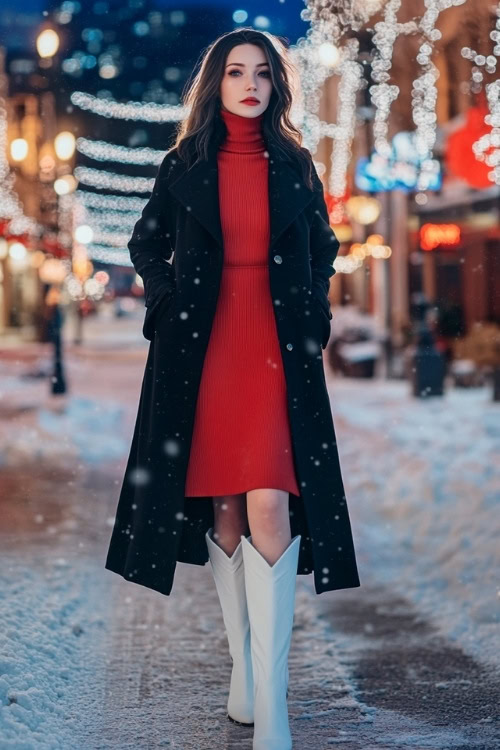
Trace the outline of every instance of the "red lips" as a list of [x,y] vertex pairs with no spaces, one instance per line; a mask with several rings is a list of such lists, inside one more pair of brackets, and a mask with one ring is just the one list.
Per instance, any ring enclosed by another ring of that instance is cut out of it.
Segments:
[[251,102],[260,103],[259,100],[253,97],[247,97],[246,99],[242,100],[241,104],[242,103],[247,102]]

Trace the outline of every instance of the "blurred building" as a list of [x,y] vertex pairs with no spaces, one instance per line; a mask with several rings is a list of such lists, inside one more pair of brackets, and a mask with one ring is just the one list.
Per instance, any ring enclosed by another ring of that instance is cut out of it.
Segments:
[[[484,178],[484,169],[472,154],[471,145],[478,136],[473,127],[484,121],[484,100],[479,96],[484,87],[471,78],[471,63],[461,52],[468,46],[486,59],[492,50],[491,32],[495,25],[494,6],[482,0],[469,0],[442,12],[437,23],[441,36],[435,43],[433,61],[438,69],[436,109],[437,129],[434,155],[440,166],[440,185],[436,189],[420,190],[379,189],[356,182],[360,163],[370,159],[374,151],[373,120],[375,111],[369,89],[373,83],[374,25],[383,18],[383,9],[365,26],[349,33],[359,41],[359,56],[367,86],[358,92],[349,183],[350,196],[375,198],[381,210],[368,224],[351,217],[349,225],[337,226],[332,210],[332,222],[341,241],[340,257],[347,258],[355,244],[362,248],[370,237],[391,252],[383,259],[368,254],[360,266],[346,267],[331,280],[332,304],[354,304],[374,316],[396,346],[405,346],[411,329],[412,295],[423,291],[433,305],[445,335],[464,336],[479,322],[499,323],[498,277],[499,273],[499,188]],[[164,8],[151,1],[99,0],[90,4],[68,0],[47,3],[47,14],[39,30],[46,26],[58,31],[59,49],[45,60],[35,50],[9,49],[6,62],[8,86],[8,143],[21,136],[29,143],[26,157],[10,165],[16,176],[15,187],[29,215],[37,219],[44,232],[31,249],[56,257],[72,256],[74,249],[70,226],[61,226],[61,202],[54,191],[54,179],[81,167],[121,176],[153,178],[157,168],[151,161],[140,164],[116,158],[119,150],[149,149],[159,155],[171,145],[176,123],[114,116],[113,103],[128,102],[176,105],[202,51],[219,33],[235,26],[231,9],[217,5]],[[421,36],[409,34],[395,37],[390,76],[400,90],[390,109],[388,135],[392,142],[399,137],[402,150],[411,150],[410,135],[415,129],[411,90],[418,72]],[[14,275],[4,261],[3,301],[0,305],[0,328],[22,326],[34,320],[38,303],[33,267],[19,262]],[[113,295],[141,294],[132,266],[121,263],[132,226],[124,220],[118,240],[99,240],[99,247],[107,254],[108,262],[91,255],[96,270],[107,269]],[[77,141],[74,159],[66,163],[54,157],[54,137],[62,130],[103,145],[98,157]],[[338,123],[339,75],[331,75],[322,86],[318,117],[328,124]],[[325,166],[324,185],[329,185],[333,139],[322,138],[314,160]],[[422,16],[425,9],[423,0],[405,0],[397,16],[401,24]],[[112,189],[80,182],[79,191],[98,202],[114,195]],[[79,106],[71,99],[77,91],[103,102],[101,113]],[[127,222],[140,214],[136,206]],[[144,192],[134,196],[145,200]]]
[[[464,4],[446,9],[439,17],[437,27],[442,36],[435,43],[432,59],[438,70],[436,111],[437,126],[434,156],[440,166],[440,186],[434,190],[363,190],[356,181],[356,170],[363,159],[370,159],[374,149],[373,124],[374,109],[369,90],[372,84],[373,30],[377,22],[384,20],[383,11],[373,16],[368,25],[351,34],[360,41],[359,60],[363,62],[367,87],[358,94],[356,131],[349,177],[350,192],[377,198],[382,211],[376,222],[367,226],[352,223],[347,233],[339,226],[339,237],[346,235],[339,253],[347,257],[354,242],[365,242],[367,234],[378,233],[393,252],[386,262],[369,256],[353,273],[337,273],[331,281],[331,300],[335,305],[357,304],[360,309],[372,314],[389,330],[394,341],[404,345],[411,322],[412,296],[423,291],[435,309],[439,332],[451,337],[468,335],[479,323],[500,325],[500,299],[498,293],[500,278],[500,187],[486,177],[487,167],[475,159],[471,146],[484,130],[484,116],[488,113],[483,85],[498,78],[500,71],[488,73],[483,60],[492,59],[496,4],[477,0],[468,0]],[[399,87],[398,98],[392,103],[388,122],[390,139],[415,131],[412,103],[413,82],[421,68],[418,60],[421,36],[400,34],[394,43],[390,81]],[[329,122],[337,122],[340,76],[332,75],[323,85],[319,117]],[[404,24],[421,15],[425,9],[422,0],[406,0],[398,13],[398,21]],[[316,159],[326,167],[324,182],[328,187],[331,167],[332,138],[322,138]],[[482,66],[479,75],[462,51],[471,48]]]
[[[54,181],[65,172],[81,166],[131,176],[154,178],[157,168],[154,164],[136,165],[101,156],[96,160],[78,146],[69,170],[60,163],[54,151],[54,140],[58,132],[65,131],[111,146],[165,151],[170,146],[176,123],[149,122],[98,115],[74,105],[70,97],[76,90],[103,100],[177,105],[201,49],[232,23],[230,10],[214,6],[182,8],[161,8],[150,0],[141,3],[110,0],[88,4],[70,1],[46,3],[47,13],[33,37],[45,28],[55,30],[59,39],[58,49],[48,58],[41,57],[36,48],[25,50],[18,43],[5,51],[7,142],[9,146],[17,139],[25,140],[27,151],[21,160],[8,153],[10,171],[14,177],[14,188],[27,214],[39,222],[41,236],[30,238],[24,262],[4,259],[0,295],[0,333],[20,331],[28,338],[35,337],[44,291],[38,276],[39,252],[57,258],[72,257],[73,243],[70,226],[61,227],[61,202],[54,189]],[[106,269],[109,278],[108,287],[112,295],[141,294],[141,288],[135,285],[135,272],[130,264],[108,263],[92,258],[95,271]],[[80,184],[80,189],[96,197],[112,195],[112,190]],[[128,255],[125,240],[120,246],[110,245],[109,250]],[[131,234],[131,226],[123,226],[122,235]],[[135,207],[135,219],[141,211]]]

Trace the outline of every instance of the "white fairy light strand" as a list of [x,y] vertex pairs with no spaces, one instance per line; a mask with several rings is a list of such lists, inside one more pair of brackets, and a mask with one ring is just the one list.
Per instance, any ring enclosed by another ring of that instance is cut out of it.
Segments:
[[145,204],[147,199],[129,196],[119,196],[101,195],[80,190],[76,190],[75,194],[77,207],[76,224],[87,224],[93,229],[93,241],[88,250],[91,257],[102,262],[131,266],[127,245],[134,226]]
[[364,84],[363,71],[362,65],[356,61],[360,43],[355,39],[349,39],[346,44],[343,52],[345,56],[340,65],[341,78],[338,90],[338,119],[335,127],[333,147],[331,155],[331,166],[329,182],[329,191],[332,196],[341,198],[346,192],[347,171],[351,157],[351,147],[356,125],[356,103],[357,93]]
[[389,0],[385,8],[383,21],[376,24],[373,40],[376,50],[372,63],[372,77],[376,83],[370,87],[371,98],[375,108],[375,114],[373,127],[375,148],[382,155],[388,157],[391,151],[391,147],[387,140],[388,125],[387,121],[392,102],[396,100],[399,92],[399,86],[389,84],[394,43],[398,35],[397,13],[401,5],[401,0]]
[[86,207],[90,207],[103,210],[111,210],[119,212],[141,212],[145,204],[145,199],[140,197],[128,196],[103,195],[81,190],[76,190],[75,193],[79,203]]
[[462,57],[469,60],[474,63],[472,71],[472,79],[475,84],[480,84],[483,80],[483,72],[479,69],[483,66],[488,74],[495,74],[497,67],[497,58],[500,57],[500,1],[495,11],[497,18],[495,28],[491,31],[489,36],[495,43],[492,54],[487,56],[481,54],[469,47],[463,47],[461,51]]
[[87,206],[86,209],[87,216],[91,219],[95,219],[100,226],[127,227],[132,227],[138,217],[136,211],[120,211],[108,210]]
[[424,0],[426,10],[419,23],[418,27],[424,37],[417,56],[417,61],[422,67],[422,73],[414,80],[412,94],[412,109],[413,119],[416,126],[416,147],[421,159],[421,169],[417,181],[417,191],[426,191],[439,170],[439,164],[433,157],[433,150],[436,138],[437,117],[436,113],[437,93],[436,83],[439,73],[431,58],[435,42],[441,38],[441,33],[435,26],[440,13],[447,8],[463,4],[467,0]]
[[341,28],[336,17],[331,16],[327,19],[323,18],[319,22],[314,21],[314,9],[310,6],[301,13],[302,20],[311,20],[311,25],[307,32],[306,37],[299,39],[297,44],[289,49],[292,61],[299,73],[301,90],[303,101],[299,119],[305,145],[313,154],[323,134],[318,114],[322,87],[325,81],[332,73],[331,69],[318,58],[318,51],[323,44],[336,45],[341,35]]
[[484,135],[473,144],[473,150],[477,159],[484,162],[489,166],[493,167],[492,171],[488,173],[488,178],[497,185],[500,185],[500,79],[486,85],[486,94],[490,112],[485,118],[486,124],[491,125],[492,129],[490,133]]
[[84,167],[77,167],[74,171],[75,177],[82,183],[95,188],[115,190],[126,193],[130,192],[141,193],[151,193],[154,185],[154,179],[142,177],[133,177],[96,169]]
[[94,244],[92,243],[87,246],[87,251],[90,258],[99,262],[130,267],[132,266],[128,250],[118,250],[107,246]]
[[430,183],[430,173],[433,166],[432,153],[436,138],[436,126],[437,118],[436,114],[437,92],[436,83],[439,73],[431,58],[434,42],[440,38],[441,33],[434,27],[439,14],[439,0],[425,0],[426,10],[419,24],[419,29],[424,33],[424,40],[421,45],[416,60],[422,67],[422,71],[413,82],[412,99],[412,109],[413,119],[416,126],[416,148],[421,160],[421,171],[417,179],[417,191],[425,191]]
[[90,208],[86,208],[82,218],[81,222],[90,226],[93,232],[93,241],[114,246],[126,247],[138,218],[138,213],[132,213],[114,212],[114,214]]
[[[329,192],[338,197],[344,195],[347,181],[347,171],[352,155],[352,143],[354,135],[357,92],[365,85],[362,66],[356,60],[360,48],[356,39],[349,39],[340,53],[340,63],[332,70],[318,62],[318,49],[322,44],[327,43],[338,46],[344,33],[361,28],[383,4],[382,0],[361,1],[343,0],[332,0],[327,9],[322,1],[310,0],[300,16],[311,24],[305,39],[300,41],[293,49],[295,63],[299,70],[303,89],[305,93],[305,110],[302,126],[305,144],[314,154],[321,137],[331,137],[333,141],[329,187]],[[341,76],[338,91],[338,115],[336,124],[321,121],[317,115],[323,83],[333,73]]]
[[[491,126],[491,131],[478,139],[473,145],[473,151],[478,160],[484,162],[493,169],[488,174],[488,179],[500,186],[500,78],[486,85],[485,89],[489,112],[485,117],[485,123]],[[484,66],[487,73],[494,74],[497,69],[497,59],[500,55],[500,1],[496,9],[497,20],[494,29],[490,32],[490,37],[495,43],[492,55],[485,57],[468,48],[462,49],[462,55],[473,60],[477,67],[473,68],[473,79],[477,83],[482,82],[483,78],[479,66]]]
[[96,243],[105,244],[111,247],[123,248],[127,246],[130,236],[128,233],[124,232],[107,231],[99,227],[93,228],[93,239]]
[[25,233],[40,234],[41,228],[37,221],[25,215],[23,207],[14,189],[14,174],[11,172],[7,158],[7,113],[5,105],[5,100],[0,94],[0,218],[10,220],[8,230],[11,234],[20,235]]
[[150,165],[159,165],[165,156],[165,150],[159,150],[147,147],[143,147],[137,148],[127,147],[103,141],[95,141],[91,139],[81,137],[76,140],[76,149],[86,157],[99,161],[111,161],[126,164],[130,164],[143,166]]
[[398,36],[415,32],[417,28],[414,20],[404,24],[397,21],[397,14],[401,6],[401,0],[388,0],[384,10],[384,20],[376,24],[373,39],[375,54],[372,61],[372,76],[375,84],[370,87],[371,99],[375,107],[375,114],[373,128],[375,149],[384,157],[389,158],[391,151],[391,146],[388,141],[388,119],[392,103],[397,99],[399,92],[399,86],[389,83],[394,45]]
[[81,91],[72,92],[70,99],[72,103],[81,109],[108,118],[156,123],[176,122],[184,119],[188,113],[187,108],[182,105],[163,105],[152,102],[148,103],[133,101],[121,103],[109,98],[103,99]]
[[380,10],[384,3],[384,0],[331,0],[328,4],[321,0],[310,0],[307,3],[307,10],[302,11],[301,16],[302,20],[309,21],[313,25],[319,25],[325,20],[329,22],[333,21],[337,26],[341,32],[347,29],[356,31],[360,29],[363,25],[367,23],[372,15]]
[[[301,18],[311,24],[305,39],[301,39],[291,50],[294,62],[299,71],[304,95],[304,110],[301,125],[305,144],[314,155],[321,137],[330,137],[334,141],[329,191],[337,195],[343,194],[345,190],[347,169],[350,162],[355,123],[356,94],[364,83],[361,66],[355,60],[358,51],[351,48],[340,53],[341,62],[332,69],[318,61],[318,50],[324,43],[338,47],[344,34],[361,28],[382,7],[384,0],[332,0],[326,8],[323,0],[307,0],[307,7],[301,12]],[[333,74],[341,75],[339,90],[339,114],[336,124],[323,121],[317,116],[324,81]]]

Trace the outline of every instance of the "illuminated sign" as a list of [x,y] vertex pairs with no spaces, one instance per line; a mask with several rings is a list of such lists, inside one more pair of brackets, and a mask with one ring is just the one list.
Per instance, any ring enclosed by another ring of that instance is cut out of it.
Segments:
[[457,246],[460,242],[461,236],[460,227],[455,224],[429,224],[422,225],[420,232],[420,244],[422,249],[426,251],[430,251],[441,245],[452,246]]
[[[402,132],[398,133],[392,138],[391,151],[388,157],[374,151],[369,158],[363,157],[358,160],[355,172],[355,184],[361,190],[368,192],[378,192],[389,191],[397,189],[409,192],[417,189],[418,180],[421,173],[423,158],[418,147],[415,132]],[[427,189],[435,191],[440,189],[442,180],[440,164],[436,159],[427,159],[426,169]]]

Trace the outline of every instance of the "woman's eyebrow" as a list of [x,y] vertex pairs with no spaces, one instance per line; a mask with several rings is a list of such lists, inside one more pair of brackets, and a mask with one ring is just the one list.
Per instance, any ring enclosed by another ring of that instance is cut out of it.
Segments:
[[[233,62],[225,66],[228,67],[231,65],[236,65],[245,67],[245,64]],[[258,67],[268,65],[267,61],[263,63],[260,63],[255,66]]]

